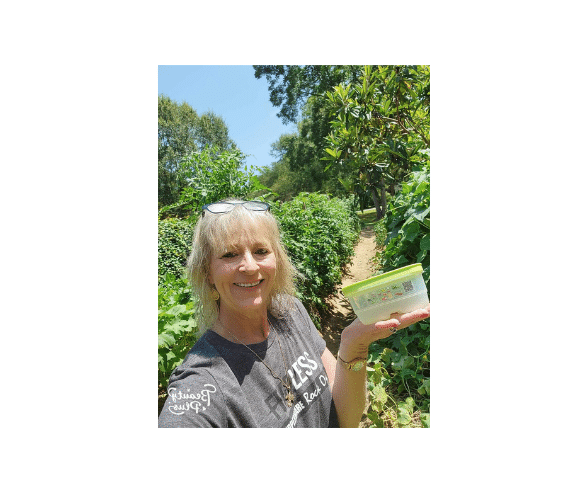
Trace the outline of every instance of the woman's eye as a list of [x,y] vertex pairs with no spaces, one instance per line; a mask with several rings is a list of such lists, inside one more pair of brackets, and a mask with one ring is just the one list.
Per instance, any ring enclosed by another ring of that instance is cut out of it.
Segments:
[[232,258],[237,255],[236,254],[232,252],[228,252],[221,256],[223,257],[220,258]]
[[267,249],[263,248],[261,248],[256,251],[256,254],[260,255],[264,255],[268,253],[269,253]]

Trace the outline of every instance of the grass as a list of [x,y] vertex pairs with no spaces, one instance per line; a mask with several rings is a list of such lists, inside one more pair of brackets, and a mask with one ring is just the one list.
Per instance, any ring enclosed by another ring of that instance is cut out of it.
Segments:
[[361,223],[361,228],[369,227],[373,227],[378,221],[376,218],[376,212],[375,207],[371,209],[366,209],[362,212],[357,212],[357,214],[360,219]]

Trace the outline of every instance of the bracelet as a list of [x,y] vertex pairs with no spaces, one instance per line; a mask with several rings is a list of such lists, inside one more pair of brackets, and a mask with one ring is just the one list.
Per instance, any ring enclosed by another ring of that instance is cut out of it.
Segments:
[[342,360],[342,359],[339,355],[339,353],[337,353],[337,359],[341,361],[348,370],[354,371],[358,371],[362,369],[365,365],[367,361],[367,357],[365,358],[356,358],[349,362]]

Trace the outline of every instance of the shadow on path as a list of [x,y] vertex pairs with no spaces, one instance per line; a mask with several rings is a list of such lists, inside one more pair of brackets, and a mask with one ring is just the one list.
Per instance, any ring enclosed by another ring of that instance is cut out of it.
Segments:
[[355,249],[355,254],[344,275],[341,284],[337,289],[337,294],[325,301],[329,308],[321,313],[322,325],[319,329],[331,353],[336,356],[339,347],[341,334],[344,328],[352,322],[356,317],[349,302],[343,295],[341,291],[343,287],[368,278],[372,276],[374,272],[373,260],[376,253],[375,234],[373,226],[366,226],[360,233],[360,237]]
[[328,308],[327,312],[322,314],[323,325],[320,329],[321,334],[326,341],[327,347],[335,357],[338,352],[342,330],[352,322],[356,317],[349,302],[343,297],[343,301],[339,300],[337,304],[330,300],[327,301]]

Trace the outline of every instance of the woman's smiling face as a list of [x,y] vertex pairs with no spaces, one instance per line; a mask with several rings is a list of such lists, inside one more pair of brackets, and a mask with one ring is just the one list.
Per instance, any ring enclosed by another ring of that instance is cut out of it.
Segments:
[[276,258],[269,241],[265,238],[264,231],[260,227],[254,228],[235,236],[235,241],[213,255],[210,267],[209,282],[215,286],[220,295],[220,312],[227,310],[235,314],[248,317],[254,315],[258,310],[261,315],[267,310],[276,274]]

